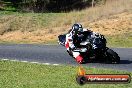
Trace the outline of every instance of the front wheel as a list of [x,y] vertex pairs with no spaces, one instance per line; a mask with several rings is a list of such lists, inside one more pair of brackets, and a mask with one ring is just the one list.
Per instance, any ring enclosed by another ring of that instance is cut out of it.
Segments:
[[119,64],[120,62],[120,58],[117,53],[112,50],[113,49],[108,49],[106,52],[106,63],[110,63],[109,64],[111,63],[115,64]]

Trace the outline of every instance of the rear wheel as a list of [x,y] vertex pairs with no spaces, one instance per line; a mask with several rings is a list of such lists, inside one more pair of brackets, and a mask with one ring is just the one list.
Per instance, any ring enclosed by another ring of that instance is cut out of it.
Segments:
[[108,49],[106,52],[107,57],[106,58],[106,63],[110,63],[109,64],[111,63],[116,64],[120,63],[120,58],[117,53],[112,50],[113,49]]

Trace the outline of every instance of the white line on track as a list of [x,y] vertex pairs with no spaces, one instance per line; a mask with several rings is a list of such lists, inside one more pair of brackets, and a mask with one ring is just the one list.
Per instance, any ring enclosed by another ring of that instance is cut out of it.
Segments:
[[56,66],[60,64],[52,64]]
[[39,64],[39,62],[38,62],[30,62],[28,63]]
[[27,63],[29,61],[21,61],[19,62],[23,62]]
[[45,65],[50,65],[50,63],[42,63]]
[[8,60],[10,59],[8,59],[1,59],[5,61]]
[[38,64],[49,65],[53,65],[58,66],[60,64],[56,64],[46,63],[42,63],[36,62],[24,61],[15,60],[5,59],[0,59],[4,61],[8,61],[19,62],[30,63],[34,64]]
[[11,61],[18,62],[18,60],[9,60]]

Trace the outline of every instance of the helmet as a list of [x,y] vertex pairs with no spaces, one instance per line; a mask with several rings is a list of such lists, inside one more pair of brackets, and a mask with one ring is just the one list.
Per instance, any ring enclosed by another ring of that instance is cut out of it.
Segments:
[[83,28],[81,24],[74,24],[72,27],[73,36],[74,35],[76,35],[80,33],[81,32],[83,32]]

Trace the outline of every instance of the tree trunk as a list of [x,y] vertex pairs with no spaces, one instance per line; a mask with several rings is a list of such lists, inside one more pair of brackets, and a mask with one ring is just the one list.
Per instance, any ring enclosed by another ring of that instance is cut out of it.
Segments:
[[92,0],[92,9],[94,6],[94,0]]

